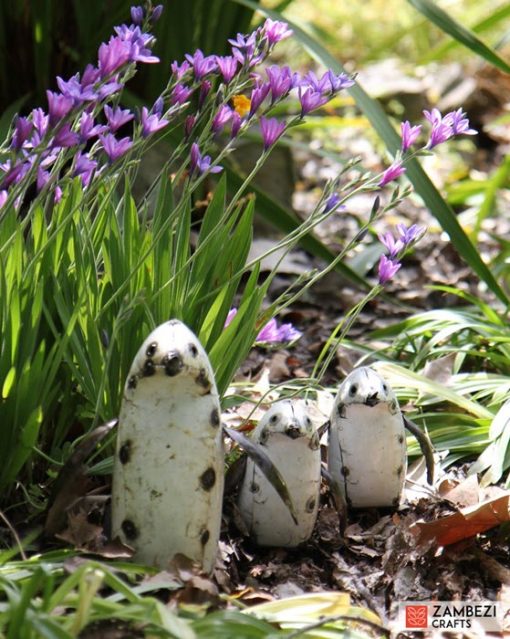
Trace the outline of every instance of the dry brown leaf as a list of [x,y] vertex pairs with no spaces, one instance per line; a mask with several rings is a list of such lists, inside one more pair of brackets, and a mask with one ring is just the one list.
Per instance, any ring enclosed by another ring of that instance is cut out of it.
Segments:
[[418,521],[412,524],[409,529],[419,545],[426,545],[432,543],[438,546],[445,546],[473,537],[502,523],[510,520],[509,506],[510,502],[510,492],[503,495],[476,505],[464,508],[457,513],[428,522]]
[[472,506],[480,502],[480,489],[478,480],[476,475],[473,475],[458,483],[447,482],[449,484],[443,483],[439,486],[438,491],[443,498],[446,499],[460,507],[465,507]]

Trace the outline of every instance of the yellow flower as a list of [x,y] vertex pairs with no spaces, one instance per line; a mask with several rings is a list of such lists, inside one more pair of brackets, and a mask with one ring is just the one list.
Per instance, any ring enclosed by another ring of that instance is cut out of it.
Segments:
[[232,96],[232,101],[233,107],[240,117],[244,117],[248,115],[250,110],[251,102],[249,98],[242,94]]

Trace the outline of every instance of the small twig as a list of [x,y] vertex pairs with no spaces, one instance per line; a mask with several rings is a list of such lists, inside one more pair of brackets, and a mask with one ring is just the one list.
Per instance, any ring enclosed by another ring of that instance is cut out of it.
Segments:
[[339,614],[333,616],[325,617],[321,620],[305,626],[287,635],[287,639],[294,639],[309,631],[320,627],[328,623],[339,621],[350,621],[359,623],[363,625],[363,624],[378,632],[382,633],[386,637],[390,637],[390,631],[383,626],[375,622],[365,619],[348,615]]
[[5,524],[7,526],[19,548],[20,554],[23,561],[27,561],[27,556],[25,555],[23,547],[20,539],[16,531],[10,522],[0,509],[0,518]]

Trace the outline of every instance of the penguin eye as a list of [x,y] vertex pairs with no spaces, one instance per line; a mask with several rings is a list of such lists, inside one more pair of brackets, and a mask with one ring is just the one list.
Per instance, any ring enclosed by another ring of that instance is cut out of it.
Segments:
[[272,415],[270,419],[270,423],[274,425],[275,424],[278,422],[279,418],[280,417],[276,414],[274,415]]
[[352,396],[356,395],[358,388],[356,384],[352,384],[350,387],[349,391],[349,395]]
[[312,423],[309,417],[307,417],[305,421],[307,427],[309,427],[313,424]]
[[388,388],[386,384],[387,383],[383,383],[382,387],[385,393],[389,392],[388,391]]

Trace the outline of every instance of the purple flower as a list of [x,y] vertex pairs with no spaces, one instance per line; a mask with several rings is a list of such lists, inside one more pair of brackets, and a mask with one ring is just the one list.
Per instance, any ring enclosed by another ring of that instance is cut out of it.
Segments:
[[404,247],[404,242],[400,239],[395,240],[395,239],[391,232],[387,232],[378,236],[381,243],[388,251],[390,258],[394,259]]
[[232,46],[232,53],[242,66],[245,64],[250,67],[254,66],[260,62],[263,57],[261,53],[256,50],[256,35],[255,32],[247,36],[238,33],[236,40],[230,39],[228,41]]
[[163,114],[164,104],[164,99],[160,96],[154,103],[152,109],[152,113],[158,115],[160,118]]
[[232,114],[232,120],[231,131],[230,135],[231,139],[235,138],[238,134],[242,124],[242,119],[240,115],[235,111],[233,111]]
[[279,327],[276,319],[272,318],[261,330],[256,337],[255,342],[272,343],[290,342],[300,337],[302,333],[296,329],[289,323],[283,324]]
[[382,286],[389,281],[396,273],[400,269],[401,265],[399,262],[389,259],[385,255],[381,255],[378,267],[378,276],[379,282]]
[[224,324],[224,328],[226,328],[232,321],[236,315],[237,313],[237,308],[231,308],[229,312],[226,319]]
[[178,80],[182,78],[191,67],[190,63],[186,60],[180,64],[175,60],[171,65],[171,69],[172,73],[176,78]]
[[222,131],[226,124],[232,117],[232,109],[226,105],[222,105],[214,117],[212,123],[211,127],[212,131],[216,134]]
[[48,101],[49,124],[53,126],[66,116],[73,109],[73,102],[72,98],[48,90],[46,93]]
[[283,97],[287,96],[290,91],[297,83],[297,74],[293,74],[288,66],[280,68],[277,64],[265,69],[268,77],[271,94],[271,104]]
[[418,236],[422,234],[424,230],[424,228],[414,224],[407,228],[404,224],[397,224],[397,229],[399,233],[399,240],[404,244],[402,245],[407,246],[416,240]]
[[235,75],[237,71],[238,64],[238,60],[232,56],[228,56],[224,57],[220,56],[216,56],[215,58],[217,66],[223,78],[224,82],[228,85]]
[[402,139],[401,148],[402,152],[406,152],[414,143],[420,134],[421,130],[421,125],[411,126],[410,121],[405,121],[401,123],[401,131]]
[[276,319],[272,318],[260,331],[256,337],[255,342],[268,342],[270,343],[279,342],[279,333]]
[[83,71],[81,83],[83,87],[95,84],[99,80],[100,76],[100,71],[91,64],[88,64]]
[[121,127],[125,124],[130,121],[134,118],[134,114],[128,109],[123,110],[121,107],[117,107],[113,108],[108,105],[105,105],[104,110],[110,131],[113,133],[117,131]]
[[50,173],[42,168],[43,167],[38,167],[37,172],[37,180],[36,178],[37,191],[40,192],[48,182],[50,178]]
[[33,123],[28,118],[24,117],[17,116],[15,122],[15,129],[12,137],[11,146],[14,150],[19,150],[27,140],[31,133],[33,128]]
[[281,325],[278,330],[278,336],[280,342],[291,342],[301,337],[302,333],[298,330],[290,323],[286,323]]
[[395,161],[392,165],[385,170],[381,179],[378,184],[379,187],[382,187],[401,176],[406,170],[399,161]]
[[320,94],[332,91],[331,90],[331,82],[329,77],[327,73],[323,74],[323,75],[319,80],[313,71],[309,71],[303,79],[301,83],[301,86],[305,87],[312,90],[312,91]]
[[252,90],[250,98],[250,109],[248,118],[252,118],[268,94],[270,90],[270,83],[263,83]]
[[61,187],[58,185],[56,185],[54,191],[54,203],[58,203],[61,201],[63,193]]
[[216,166],[211,167],[211,157],[207,155],[203,157],[200,152],[199,147],[197,143],[193,143],[191,147],[190,158],[190,173],[192,176],[195,172],[200,175],[208,171],[212,173],[218,173],[222,171],[222,167]]
[[198,48],[193,55],[188,54],[184,55],[193,68],[194,73],[196,80],[201,80],[204,76],[213,71],[217,68],[217,64],[215,56],[204,56],[203,52]]
[[94,90],[92,84],[83,85],[80,81],[80,76],[78,72],[67,81],[64,81],[61,77],[57,76],[57,83],[62,94],[72,100],[75,107],[86,101],[91,101],[97,99],[97,94]]
[[90,113],[84,112],[80,119],[80,142],[84,143],[93,137],[97,137],[101,133],[105,132],[108,128],[104,125],[95,125],[93,117]]
[[0,208],[2,208],[5,204],[7,200],[8,196],[8,194],[7,190],[1,190],[0,193]]
[[52,147],[73,147],[79,143],[79,135],[71,130],[69,122],[64,124],[64,125],[60,127],[55,136],[52,142]]
[[286,123],[275,118],[266,118],[262,117],[260,120],[260,127],[263,140],[264,148],[267,151],[282,135],[286,127]]
[[166,119],[162,118],[156,114],[149,114],[147,107],[142,107],[141,115],[142,133],[142,137],[147,137],[151,134],[154,133],[168,125],[169,121]]
[[19,162],[12,167],[11,162],[12,161],[8,160],[0,167],[5,173],[0,180],[0,189],[7,189],[14,183],[18,183],[28,171],[30,168],[30,162]]
[[212,85],[210,81],[208,80],[203,80],[200,86],[198,101],[198,105],[199,109],[202,108],[203,105],[210,91]]
[[79,153],[76,160],[72,177],[80,176],[82,183],[84,188],[88,186],[92,178],[93,174],[96,169],[98,164],[97,161],[90,159],[89,155]]
[[310,112],[323,105],[328,101],[327,97],[318,92],[313,90],[312,88],[308,88],[303,93],[300,89],[298,93],[301,106],[301,119]]
[[181,105],[185,103],[189,98],[193,92],[192,89],[182,84],[176,84],[172,90],[170,97],[170,104],[173,105],[177,104]]
[[433,108],[431,112],[425,110],[423,113],[426,119],[431,123],[432,127],[429,139],[426,148],[431,149],[441,143],[456,135],[462,134],[473,135],[477,133],[474,129],[469,128],[469,120],[465,118],[465,114],[461,109],[448,113],[443,117],[437,108]]
[[164,8],[162,4],[159,4],[154,7],[150,16],[150,20],[152,24],[153,24],[158,21],[162,14]]
[[103,100],[107,97],[113,94],[119,92],[123,88],[123,84],[119,83],[114,79],[111,81],[103,84],[99,87],[98,92],[97,91],[99,100]]
[[279,21],[274,21],[268,18],[265,22],[262,28],[262,32],[267,39],[270,46],[275,44],[282,40],[291,36],[293,32],[288,26],[287,23]]
[[[329,213],[333,211],[338,208],[339,202],[341,201],[341,197],[337,193],[333,193],[326,201],[324,209],[324,213]],[[345,207],[340,207],[343,208]]]
[[465,117],[466,115],[460,107],[458,110],[451,112],[445,116],[445,119],[448,118],[451,124],[453,135],[457,135],[461,134],[468,135],[476,135],[477,131],[473,129],[469,128],[469,120]]
[[99,135],[103,148],[110,162],[113,162],[125,154],[131,147],[133,143],[129,137],[125,137],[118,141],[113,134],[110,133],[105,135]]
[[42,139],[46,133],[48,128],[49,122],[49,116],[45,114],[41,108],[37,108],[32,111],[32,120],[34,124],[35,129],[39,134]]
[[134,24],[139,26],[142,25],[144,17],[144,8],[141,6],[132,6],[130,10],[131,19]]
[[327,78],[330,85],[330,90],[332,93],[336,93],[344,89],[349,88],[355,84],[354,80],[351,79],[347,74],[343,73],[336,75],[330,69],[324,74]]
[[184,130],[186,139],[188,139],[189,138],[191,134],[196,121],[196,117],[193,115],[188,115],[185,120],[184,125]]
[[131,56],[131,43],[116,36],[112,36],[108,42],[100,45],[98,52],[98,66],[101,78],[105,78],[128,62]]

